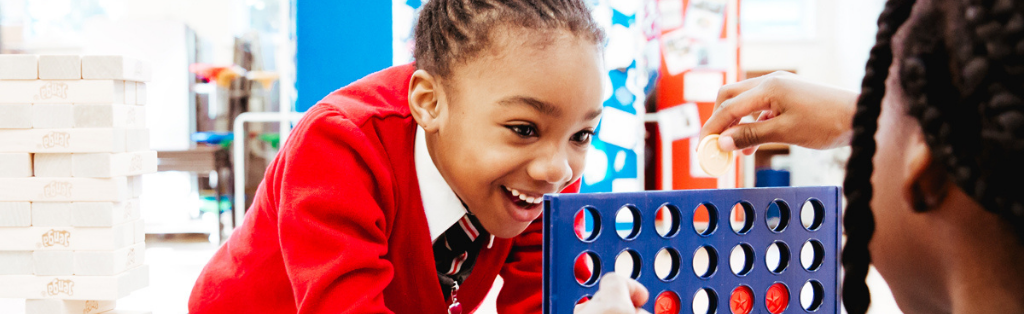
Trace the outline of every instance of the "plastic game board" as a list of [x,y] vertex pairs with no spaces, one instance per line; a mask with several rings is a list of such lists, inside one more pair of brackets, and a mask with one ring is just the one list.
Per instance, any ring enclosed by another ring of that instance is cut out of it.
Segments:
[[544,205],[544,312],[551,314],[572,313],[576,304],[597,293],[601,274],[613,271],[628,275],[647,287],[652,295],[643,308],[653,313],[752,313],[839,313],[839,259],[841,240],[840,187],[798,187],[794,188],[773,188],[546,195]]

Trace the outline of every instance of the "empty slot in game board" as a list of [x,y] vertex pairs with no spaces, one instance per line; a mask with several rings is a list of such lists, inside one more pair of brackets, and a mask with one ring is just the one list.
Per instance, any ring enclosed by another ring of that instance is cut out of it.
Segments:
[[790,218],[790,210],[788,205],[784,200],[777,199],[769,204],[766,213],[766,222],[770,230],[778,233],[783,232],[788,225]]
[[822,224],[824,216],[824,206],[819,200],[811,198],[806,201],[802,206],[801,211],[801,221],[804,228],[810,231],[816,231]]
[[596,253],[590,252],[584,252],[577,257],[574,266],[574,273],[576,280],[580,285],[587,286],[593,286],[599,279],[601,271],[601,265],[600,260]]
[[816,271],[822,264],[825,252],[823,244],[816,240],[812,239],[805,242],[801,250],[801,263],[804,268],[809,271]]
[[616,214],[615,225],[616,230],[619,237],[625,240],[633,240],[640,232],[641,219],[639,211],[633,205],[625,205],[620,208]]
[[704,236],[711,235],[716,229],[718,218],[717,210],[713,204],[709,203],[703,203],[696,207],[693,214],[693,228],[698,234]]
[[730,257],[730,267],[733,273],[741,277],[746,275],[752,270],[754,262],[754,249],[748,244],[742,243],[735,246],[732,250]]
[[806,282],[801,290],[800,297],[801,306],[805,310],[810,312],[817,311],[822,305],[824,298],[824,289],[820,282],[814,280],[810,280]]
[[749,202],[741,201],[734,205],[731,211],[729,218],[730,224],[734,232],[741,235],[747,233],[753,226],[754,219],[755,215],[754,208]]
[[702,314],[706,313],[708,314],[717,313],[717,303],[718,297],[714,290],[710,288],[702,288],[695,293],[692,303],[692,309],[694,314]]
[[657,232],[661,237],[668,238],[675,236],[678,232],[680,223],[680,213],[677,207],[670,204],[663,204],[657,211],[655,215],[655,228]]
[[601,220],[600,216],[594,208],[588,207],[584,207],[576,213],[574,221],[574,229],[577,236],[581,241],[590,242],[597,238],[600,231]]
[[695,251],[692,262],[694,273],[699,277],[706,279],[713,275],[717,271],[718,257],[718,253],[712,246],[702,246]]
[[775,274],[780,274],[785,271],[788,266],[790,259],[790,251],[788,247],[784,242],[776,241],[769,246],[765,255],[765,262],[768,269]]
[[654,261],[654,267],[656,275],[658,278],[664,281],[670,281],[675,279],[678,275],[681,262],[681,259],[678,251],[670,247],[666,247],[659,250]]

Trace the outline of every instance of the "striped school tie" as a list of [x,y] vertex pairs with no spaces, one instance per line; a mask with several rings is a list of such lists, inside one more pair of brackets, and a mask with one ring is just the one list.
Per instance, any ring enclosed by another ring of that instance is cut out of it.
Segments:
[[476,258],[483,245],[489,240],[490,236],[475,217],[471,214],[467,214],[438,237],[433,245],[435,263],[441,288],[446,300],[450,301],[449,314],[461,314],[461,307],[456,298],[459,285],[465,281],[472,269]]

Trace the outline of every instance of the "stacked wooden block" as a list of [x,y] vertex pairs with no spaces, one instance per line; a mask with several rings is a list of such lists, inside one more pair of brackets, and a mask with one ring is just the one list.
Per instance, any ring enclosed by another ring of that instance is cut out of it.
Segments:
[[25,298],[27,314],[104,313],[123,313],[113,310],[116,300],[148,285],[148,267],[144,265],[145,239],[138,198],[142,191],[141,174],[156,172],[156,153],[149,148],[149,133],[145,126],[146,83],[151,75],[148,65],[137,60],[119,56],[0,55],[0,298]]

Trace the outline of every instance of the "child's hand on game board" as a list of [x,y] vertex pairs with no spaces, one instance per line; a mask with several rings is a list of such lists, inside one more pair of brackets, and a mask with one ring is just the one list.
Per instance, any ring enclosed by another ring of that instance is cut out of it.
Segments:
[[[759,145],[773,142],[790,144],[817,149],[825,149],[847,145],[852,137],[851,124],[858,97],[857,93],[829,86],[804,81],[792,73],[779,71],[771,74],[727,85],[720,89],[712,115],[703,126],[700,135],[701,139],[712,134],[721,134],[718,145],[726,151],[742,149],[744,154],[751,155]],[[751,114],[759,114],[757,122],[740,124],[740,119]]]
[[625,277],[613,272],[609,272],[601,278],[598,292],[588,301],[576,306],[574,312],[576,314],[628,314],[650,313],[640,308],[649,299],[649,292],[645,287],[635,280]]

